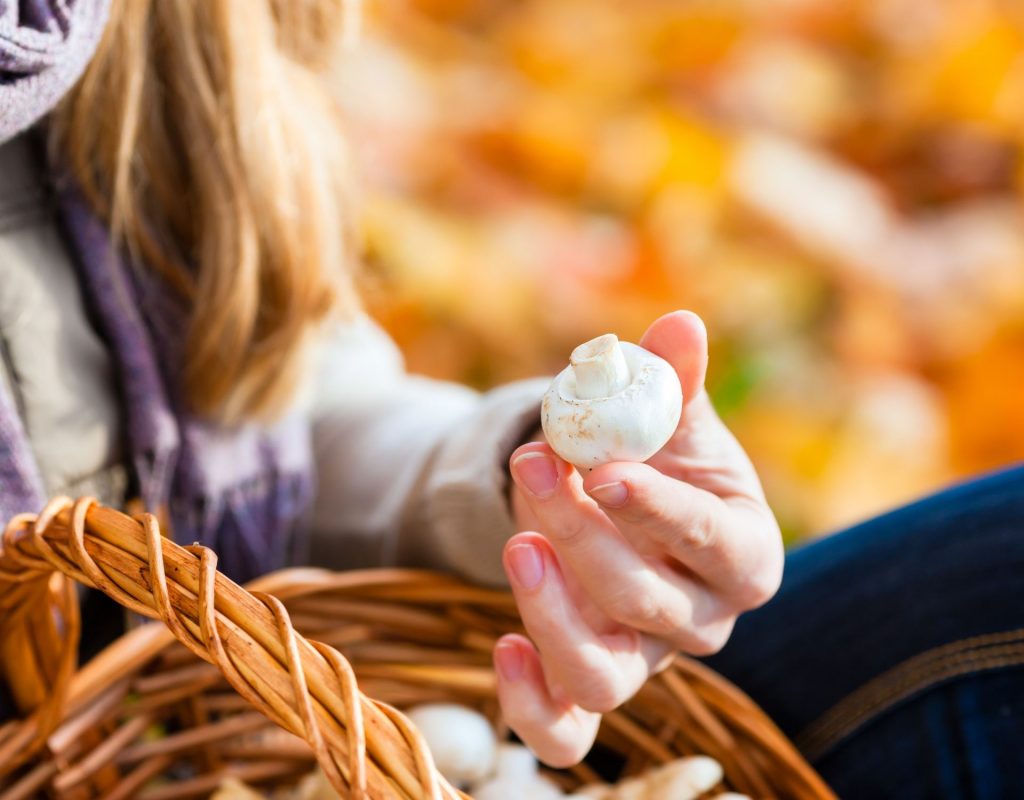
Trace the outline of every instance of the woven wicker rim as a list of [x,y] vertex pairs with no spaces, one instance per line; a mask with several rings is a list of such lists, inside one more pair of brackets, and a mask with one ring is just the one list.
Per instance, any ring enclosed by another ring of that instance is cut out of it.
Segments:
[[[360,692],[351,664],[333,648],[297,634],[281,598],[300,587],[272,576],[244,589],[216,571],[217,555],[202,546],[181,547],[163,538],[153,515],[131,517],[87,499],[56,498],[38,515],[19,515],[7,525],[0,543],[0,652],[11,691],[27,717],[0,727],[0,780],[38,753],[71,704],[86,703],[107,685],[99,668],[75,673],[75,657],[80,629],[76,596],[71,579],[102,590],[129,610],[163,621],[172,634],[198,657],[215,665],[239,694],[280,727],[306,740],[335,790],[347,797],[396,797],[417,800],[466,797],[438,774],[421,736],[399,711]],[[653,681],[672,694],[698,723],[693,739],[759,797],[832,798],[832,793],[775,726],[741,692],[699,664],[681,656]],[[515,608],[508,594],[466,585],[450,577],[420,571],[378,570],[336,575],[306,569],[300,573],[306,583],[366,583],[378,587],[383,597],[410,599],[448,593],[462,601]],[[605,720],[666,760],[672,757],[656,738],[614,711]],[[439,671],[405,665],[405,677],[420,681],[441,676]],[[476,674],[472,679],[493,688],[493,676]],[[770,771],[785,774],[781,785],[763,777]]]

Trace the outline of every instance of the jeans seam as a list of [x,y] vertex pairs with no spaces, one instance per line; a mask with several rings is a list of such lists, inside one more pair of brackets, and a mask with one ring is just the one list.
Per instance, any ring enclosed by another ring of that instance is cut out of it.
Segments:
[[823,756],[845,738],[901,702],[941,683],[970,674],[1024,664],[1024,628],[955,641],[924,652],[904,661],[853,691],[808,725],[796,739],[797,745],[809,760],[813,761]]

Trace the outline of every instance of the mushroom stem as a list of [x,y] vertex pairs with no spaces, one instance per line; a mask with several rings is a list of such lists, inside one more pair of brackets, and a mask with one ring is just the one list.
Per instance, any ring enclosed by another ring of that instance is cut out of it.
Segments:
[[615,334],[605,334],[575,347],[569,359],[576,378],[576,396],[581,399],[591,399],[608,397],[623,391],[630,383],[630,371]]

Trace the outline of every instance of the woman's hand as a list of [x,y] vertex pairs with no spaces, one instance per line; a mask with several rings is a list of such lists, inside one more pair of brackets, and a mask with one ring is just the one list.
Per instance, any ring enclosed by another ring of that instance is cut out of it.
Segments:
[[505,635],[495,648],[499,695],[506,721],[541,759],[554,766],[568,766],[583,757],[594,740],[601,715],[629,699],[651,675],[668,664],[676,649],[695,655],[711,654],[724,646],[738,614],[768,601],[781,581],[783,554],[779,530],[748,457],[714,412],[703,386],[707,362],[707,335],[702,321],[690,312],[675,312],[656,320],[639,344],[669,361],[678,372],[686,401],[678,428],[669,443],[646,463],[610,463],[582,475],[541,442],[523,445],[511,457],[514,511],[520,531],[505,545],[504,564],[529,637]]

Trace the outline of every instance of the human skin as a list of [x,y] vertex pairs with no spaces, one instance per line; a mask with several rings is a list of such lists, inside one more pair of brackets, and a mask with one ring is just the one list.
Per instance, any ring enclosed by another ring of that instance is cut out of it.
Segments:
[[519,532],[507,542],[503,555],[505,569],[529,638],[514,633],[501,638],[493,651],[505,721],[542,760],[553,766],[568,766],[583,758],[593,742],[601,715],[627,700],[678,651],[705,656],[723,647],[739,614],[764,603],[776,592],[782,577],[783,548],[779,529],[748,456],[714,411],[704,387],[708,356],[706,329],[697,315],[680,310],[657,319],[640,340],[640,345],[666,359],[677,371],[686,401],[677,430],[666,446],[645,463],[611,462],[582,474],[539,441],[523,445],[512,454],[509,467],[515,483],[510,497]]

